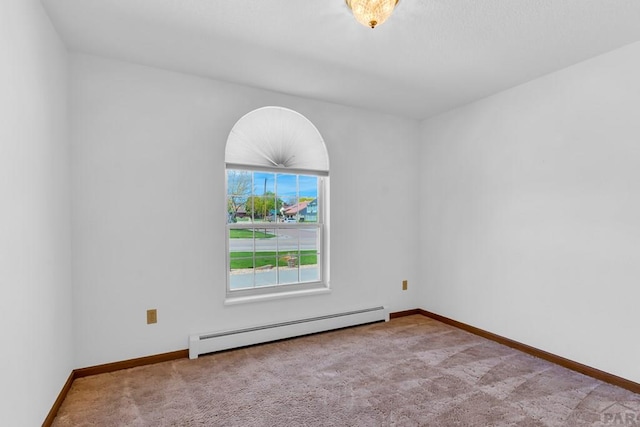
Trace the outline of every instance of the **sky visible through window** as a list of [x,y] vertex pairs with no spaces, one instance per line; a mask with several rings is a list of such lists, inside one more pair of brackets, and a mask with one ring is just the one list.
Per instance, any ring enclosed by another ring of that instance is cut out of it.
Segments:
[[[253,194],[257,195],[268,194],[276,194],[284,200],[295,199],[297,196],[301,198],[317,198],[318,184],[317,177],[312,176],[289,174],[277,174],[265,172],[254,172],[254,185]],[[276,178],[277,180],[277,193],[276,190]]]

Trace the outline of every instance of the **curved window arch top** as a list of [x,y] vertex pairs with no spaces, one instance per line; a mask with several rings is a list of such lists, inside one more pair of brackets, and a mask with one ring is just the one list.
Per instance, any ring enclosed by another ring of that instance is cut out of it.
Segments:
[[248,167],[253,169],[274,168],[288,169],[292,172],[299,171],[313,172],[318,175],[327,176],[329,172],[329,159],[324,141],[318,130],[306,117],[292,110],[281,107],[270,106],[260,108],[245,115],[234,125],[228,137],[225,154],[226,169],[241,167]]
[[225,156],[226,167],[227,253],[227,304],[295,295],[305,295],[329,292],[329,278],[327,237],[328,207],[325,197],[328,190],[329,160],[325,144],[319,132],[311,122],[299,113],[282,107],[264,107],[246,114],[232,128],[227,141]]

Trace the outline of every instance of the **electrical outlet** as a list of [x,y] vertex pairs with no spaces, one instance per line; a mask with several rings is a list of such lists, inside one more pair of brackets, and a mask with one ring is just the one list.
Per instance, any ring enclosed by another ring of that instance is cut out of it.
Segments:
[[147,324],[153,324],[157,323],[157,309],[151,309],[147,310]]
[[408,288],[408,280],[403,280],[402,283],[402,290],[407,290]]

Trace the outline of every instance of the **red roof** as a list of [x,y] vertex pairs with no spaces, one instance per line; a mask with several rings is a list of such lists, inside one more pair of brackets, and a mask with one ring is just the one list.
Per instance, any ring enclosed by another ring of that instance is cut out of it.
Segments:
[[300,211],[306,208],[309,203],[308,201],[304,201],[306,202],[301,202],[295,205],[285,207],[284,214],[287,215],[294,215],[298,213]]

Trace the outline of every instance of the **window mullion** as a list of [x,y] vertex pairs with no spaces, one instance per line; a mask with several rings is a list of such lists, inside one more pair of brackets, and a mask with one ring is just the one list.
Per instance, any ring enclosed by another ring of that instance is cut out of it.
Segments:
[[[256,246],[255,233],[255,229],[254,227],[252,235],[252,260],[253,264],[252,279],[252,288],[256,289],[257,273]],[[252,224],[256,223],[255,222],[255,196],[254,192],[255,184],[255,174],[251,171],[251,188],[250,192],[251,208],[251,214],[250,219]]]
[[[276,278],[275,283],[276,281],[276,286],[280,284],[280,271],[279,258],[280,260],[279,248],[280,230],[277,226],[277,220],[276,223],[276,228],[274,228],[276,243],[275,258]],[[276,201],[279,193],[278,186],[278,175],[277,172],[274,176],[274,185]],[[276,216],[274,214],[274,221]]]

